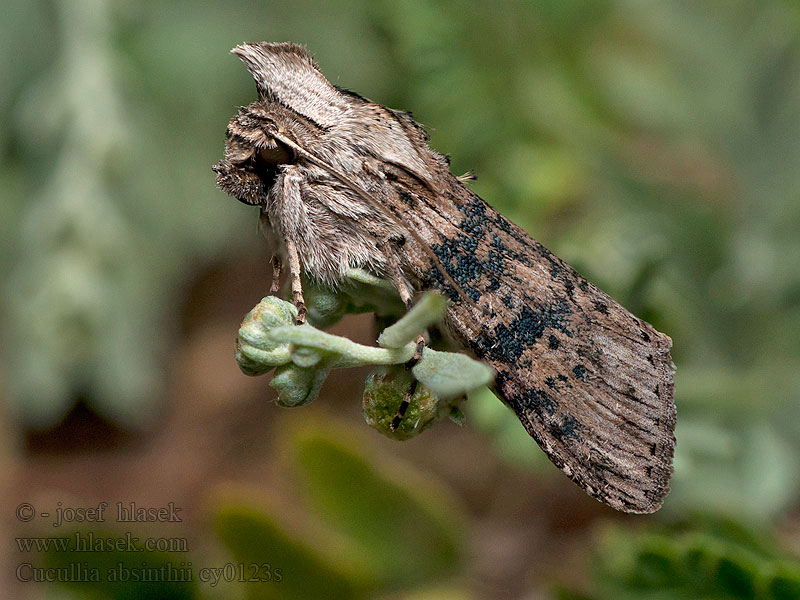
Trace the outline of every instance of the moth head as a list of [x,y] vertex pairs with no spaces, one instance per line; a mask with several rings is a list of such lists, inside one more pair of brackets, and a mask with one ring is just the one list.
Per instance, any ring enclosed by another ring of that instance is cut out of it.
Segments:
[[273,136],[275,124],[257,104],[242,109],[229,123],[226,134],[226,142],[225,157],[212,168],[217,175],[217,184],[222,190],[246,204],[253,205],[266,205],[268,194],[279,174],[281,165],[294,162],[294,157],[290,149]]
[[281,165],[296,161],[292,151],[280,141],[276,119],[288,113],[295,112],[321,124],[333,118],[327,111],[337,111],[339,91],[328,83],[304,48],[290,43],[262,43],[244,43],[231,51],[242,60],[256,82],[259,101],[241,109],[228,125],[225,158],[212,168],[217,173],[217,184],[223,191],[249,205],[266,205],[269,191],[276,181]]

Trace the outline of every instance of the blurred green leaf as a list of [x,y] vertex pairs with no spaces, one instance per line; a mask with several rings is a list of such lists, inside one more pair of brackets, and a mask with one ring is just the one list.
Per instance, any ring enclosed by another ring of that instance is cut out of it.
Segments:
[[287,600],[315,598],[348,599],[366,598],[371,587],[369,573],[357,568],[357,563],[343,554],[334,555],[317,547],[310,541],[304,541],[261,507],[259,508],[230,502],[216,514],[215,528],[220,538],[230,550],[237,561],[242,564],[269,565],[272,581],[248,581],[243,584],[245,597],[251,600],[283,599]]
[[350,598],[373,597],[376,590],[424,590],[426,585],[444,580],[459,567],[463,558],[463,516],[445,489],[435,482],[422,480],[421,476],[401,469],[389,472],[357,445],[339,436],[338,425],[327,422],[324,427],[307,425],[293,433],[289,440],[298,476],[303,483],[312,518],[307,525],[297,526],[296,517],[282,518],[283,511],[274,509],[267,500],[258,501],[239,493],[226,493],[218,503],[221,507],[215,516],[215,529],[238,563],[268,563],[279,579],[265,583],[249,582],[241,587],[248,598]]
[[360,549],[369,571],[377,573],[380,581],[392,588],[407,588],[430,580],[440,580],[454,571],[462,559],[463,537],[463,516],[445,491],[433,481],[425,481],[422,475],[403,472],[393,473],[365,458],[362,453],[327,430],[314,428],[299,433],[294,442],[296,463],[305,486],[307,500],[327,522],[349,536]]

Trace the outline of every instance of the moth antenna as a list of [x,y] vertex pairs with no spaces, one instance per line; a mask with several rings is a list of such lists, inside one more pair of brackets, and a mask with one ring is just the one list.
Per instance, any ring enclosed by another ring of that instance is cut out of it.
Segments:
[[397,225],[403,229],[417,242],[447,283],[455,290],[459,297],[478,313],[488,314],[488,310],[479,306],[469,297],[444,268],[438,257],[418,233],[407,228],[405,224],[395,215],[390,212],[381,204],[360,189],[357,183],[320,158],[291,141],[281,136],[281,142],[285,144],[295,152],[296,156],[300,156],[321,167],[326,169],[371,206],[386,216]]

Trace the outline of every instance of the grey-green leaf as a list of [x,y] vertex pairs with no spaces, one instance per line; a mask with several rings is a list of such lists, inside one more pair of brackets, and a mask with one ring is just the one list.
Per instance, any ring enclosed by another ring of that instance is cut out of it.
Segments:
[[442,399],[450,399],[464,394],[472,390],[489,384],[493,379],[493,372],[490,367],[463,354],[436,351],[426,347],[423,351],[422,360],[411,370],[417,379]]
[[440,320],[444,315],[447,305],[447,301],[445,297],[435,293],[426,293],[414,307],[396,323],[384,330],[378,339],[378,344],[386,348],[399,348],[412,341],[426,328]]

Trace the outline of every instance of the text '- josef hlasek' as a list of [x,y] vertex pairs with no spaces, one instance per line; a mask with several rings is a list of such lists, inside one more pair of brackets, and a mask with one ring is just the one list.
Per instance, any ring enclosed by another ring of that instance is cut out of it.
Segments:
[[104,501],[95,506],[87,507],[81,507],[63,506],[61,502],[57,503],[53,512],[47,511],[38,511],[31,503],[22,503],[17,506],[16,513],[17,519],[22,522],[29,522],[38,518],[42,519],[53,518],[52,525],[58,527],[65,523],[103,523],[109,521],[132,523],[158,522],[163,523],[177,523],[182,522],[180,507],[176,507],[174,502],[170,502],[163,506],[154,507],[138,505],[134,502],[116,502],[113,506]]

